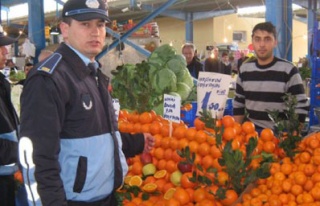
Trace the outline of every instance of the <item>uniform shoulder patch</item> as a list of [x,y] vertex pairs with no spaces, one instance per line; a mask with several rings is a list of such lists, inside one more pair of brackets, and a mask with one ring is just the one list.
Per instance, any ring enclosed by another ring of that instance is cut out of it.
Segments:
[[38,71],[42,71],[49,74],[52,74],[54,70],[62,58],[62,55],[58,53],[53,53],[50,57],[45,60],[37,69]]

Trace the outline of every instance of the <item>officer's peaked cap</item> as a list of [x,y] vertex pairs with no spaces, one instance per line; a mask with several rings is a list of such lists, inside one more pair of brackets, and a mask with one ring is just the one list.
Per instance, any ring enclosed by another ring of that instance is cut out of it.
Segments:
[[69,0],[64,4],[62,12],[62,17],[70,17],[78,21],[85,21],[95,19],[102,19],[110,22],[110,20],[108,17],[107,5],[106,0]]

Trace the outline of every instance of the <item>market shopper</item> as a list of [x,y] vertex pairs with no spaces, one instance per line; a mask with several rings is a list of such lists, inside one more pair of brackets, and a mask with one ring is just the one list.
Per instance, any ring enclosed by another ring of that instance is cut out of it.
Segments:
[[229,60],[229,56],[227,52],[223,52],[221,56],[220,67],[221,73],[229,75],[231,75],[232,70],[232,66],[230,61]]
[[182,54],[185,56],[187,64],[187,67],[191,75],[196,79],[198,79],[199,73],[201,71],[203,71],[203,66],[201,62],[199,60],[195,54],[195,48],[194,44],[190,43],[187,43],[182,46]]
[[209,57],[205,59],[204,66],[204,70],[208,72],[211,72],[222,73],[221,71],[220,62],[219,53],[219,49],[218,47],[214,47],[212,51],[209,53],[211,53]]
[[[26,77],[27,75],[32,68],[33,68],[33,64],[31,63],[26,63],[24,67],[24,72]],[[25,79],[23,79],[19,80],[16,84],[18,84],[23,86],[24,85]]]
[[102,206],[116,206],[115,190],[120,187],[127,172],[126,157],[131,157],[144,151],[149,152],[154,144],[154,139],[149,133],[132,135],[119,132],[110,95],[107,89],[109,79],[101,72],[99,63],[95,60],[95,56],[102,51],[105,40],[105,22],[109,21],[104,0],[68,0],[64,5],[62,12],[62,20],[60,27],[64,41],[51,56],[31,70],[25,83],[21,99],[21,136],[19,140],[19,153],[28,192],[29,205],[60,206],[64,205],[73,206],[97,205]]
[[[18,169],[17,163],[18,161],[17,152],[18,144],[17,134],[18,130],[18,117],[11,100],[11,86],[4,74],[0,71],[0,206],[15,206],[15,187],[14,174]],[[6,46],[12,44],[17,40],[5,36],[1,30],[0,35],[0,70],[2,70],[5,66],[7,59],[8,50],[7,50]]]
[[[248,119],[254,123],[258,131],[264,128],[274,128],[274,124],[268,114],[267,110],[272,111],[277,110],[281,116],[285,117],[284,113],[285,105],[283,97],[289,93],[295,96],[298,102],[295,111],[299,116],[299,120],[301,123],[305,121],[305,118],[308,112],[308,104],[302,81],[299,73],[297,69],[292,63],[274,56],[273,51],[277,44],[276,34],[276,30],[273,24],[269,22],[256,24],[252,32],[252,42],[256,57],[242,64],[239,73],[236,84],[236,91],[233,106],[233,111],[235,120],[240,123]],[[245,118],[245,113],[247,114]]]

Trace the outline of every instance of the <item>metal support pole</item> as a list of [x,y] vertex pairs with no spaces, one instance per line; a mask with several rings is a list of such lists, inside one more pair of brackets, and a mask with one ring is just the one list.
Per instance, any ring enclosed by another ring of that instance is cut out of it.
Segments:
[[[41,50],[45,48],[45,42],[44,21],[44,4],[43,0],[28,0],[29,13],[28,20],[29,25],[28,26],[28,36],[32,43],[34,44],[36,48],[36,52],[35,57],[36,57],[38,56]],[[36,61],[33,63],[38,63],[36,58],[33,60]]]
[[[147,57],[149,57],[151,53],[151,52],[130,41],[130,40],[125,39],[122,41],[135,49],[139,52]],[[115,32],[111,29],[107,27],[106,31],[114,37],[119,39],[121,36]]]
[[276,27],[277,32],[278,34],[277,38],[278,42],[278,46],[275,50],[275,56],[286,59],[289,61],[292,61],[292,0],[266,0],[266,21],[269,21],[273,23]]
[[186,41],[189,42],[193,42],[193,13],[189,12],[187,13],[186,14],[186,18],[185,22],[186,30]]
[[[95,58],[99,59],[106,53],[116,47],[119,43],[119,42],[123,41],[137,30],[148,22],[176,2],[176,0],[168,0],[168,2],[167,2],[150,14],[131,29],[120,37],[111,43],[107,48],[103,49],[103,51]],[[30,1],[32,0],[28,0]]]

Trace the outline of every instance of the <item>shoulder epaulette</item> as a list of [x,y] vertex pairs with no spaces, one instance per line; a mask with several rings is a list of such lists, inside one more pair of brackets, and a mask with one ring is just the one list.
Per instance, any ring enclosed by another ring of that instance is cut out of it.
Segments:
[[52,74],[52,73],[62,58],[62,55],[58,53],[55,53],[53,54],[49,57],[40,65],[39,66],[37,69],[38,71],[42,71],[48,73],[48,74]]

